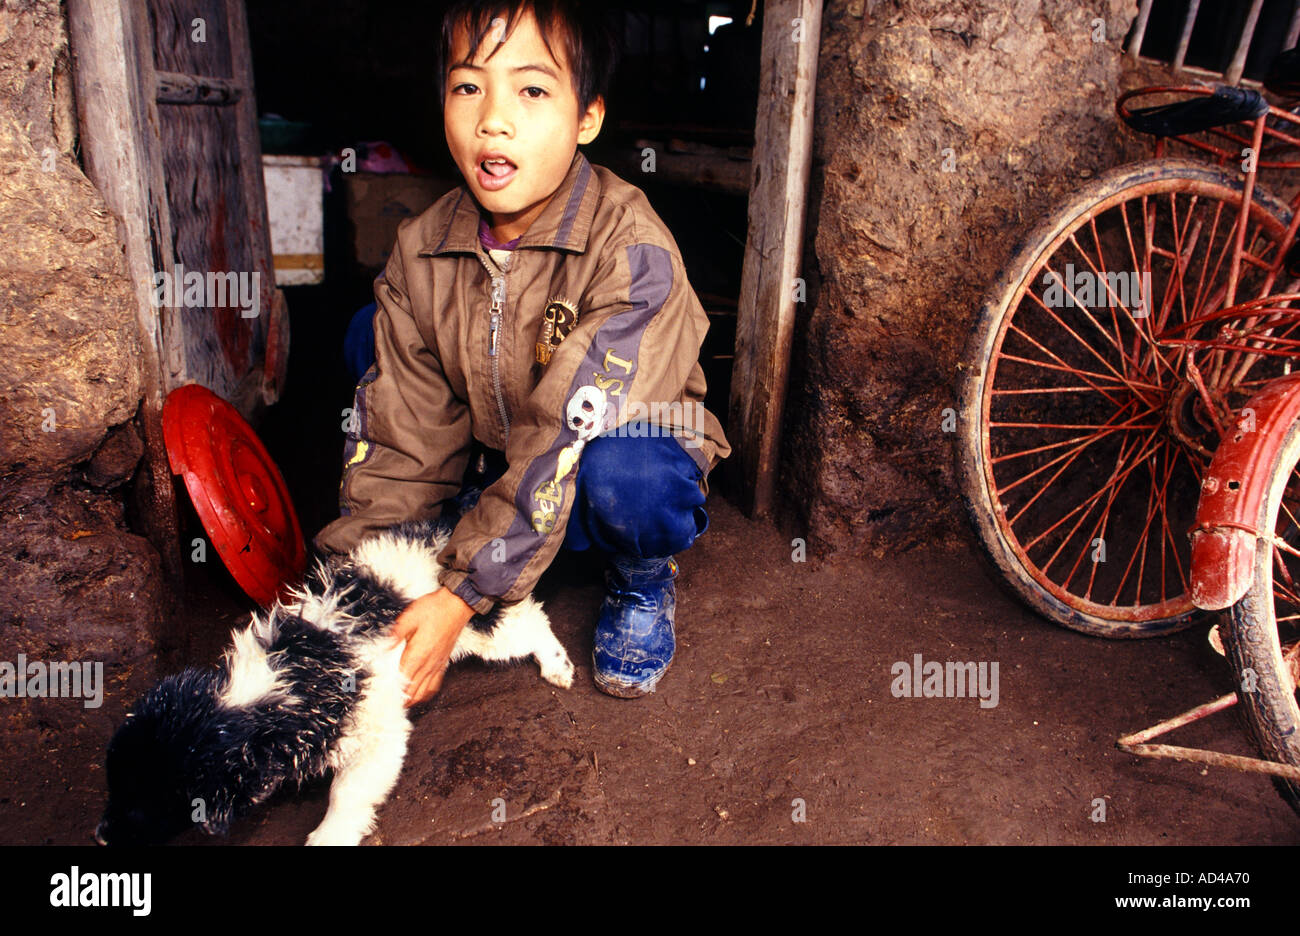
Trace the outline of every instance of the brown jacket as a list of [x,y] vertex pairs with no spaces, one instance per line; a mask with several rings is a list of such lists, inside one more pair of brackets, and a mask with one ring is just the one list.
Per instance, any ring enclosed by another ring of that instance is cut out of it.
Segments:
[[[402,224],[385,272],[376,282],[375,363],[358,384],[345,447],[339,518],[325,527],[314,541],[325,552],[346,552],[368,535],[396,522],[432,516],[461,488],[473,439],[505,453],[510,469],[461,520],[439,560],[448,567],[439,580],[480,613],[527,596],[564,539],[582,443],[566,412],[584,402],[608,406],[606,426],[640,422],[672,427],[679,442],[705,472],[731,451],[719,423],[702,405],[706,386],[698,355],[709,321],[688,282],[677,245],[640,190],[577,153],[555,196],[517,244],[503,276],[479,244],[479,209],[465,185],[449,193],[421,215]],[[577,317],[554,305],[562,299]],[[584,423],[582,441],[593,434]]]

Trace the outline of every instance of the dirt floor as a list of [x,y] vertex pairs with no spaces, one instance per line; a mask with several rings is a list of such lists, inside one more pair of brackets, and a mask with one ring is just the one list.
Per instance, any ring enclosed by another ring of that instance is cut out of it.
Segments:
[[[1224,770],[1141,760],[1115,750],[1114,738],[1229,691],[1229,673],[1205,641],[1205,628],[1150,642],[1107,642],[1055,628],[1032,616],[998,589],[964,545],[832,564],[792,562],[789,540],[769,524],[748,521],[725,501],[713,498],[711,530],[681,560],[678,655],[657,694],[626,702],[599,694],[590,681],[590,633],[602,592],[596,568],[564,555],[539,586],[558,635],[579,667],[575,687],[566,693],[543,682],[532,665],[501,668],[472,662],[453,667],[439,696],[417,712],[407,764],[370,842],[377,844],[523,843],[1222,844],[1300,843],[1300,822],[1265,779]],[[7,732],[9,755],[0,760],[0,842],[86,844],[103,804],[102,751],[129,700],[154,677],[142,669],[111,682],[102,709],[72,711],[28,729]],[[892,665],[918,654],[925,660],[999,663],[998,704],[984,709],[976,698],[894,698]],[[183,639],[165,653],[162,668],[214,661],[231,627],[247,617],[230,582],[192,581]],[[239,844],[300,843],[326,810],[326,786],[319,784],[296,796],[284,795],[235,826],[228,841]],[[1175,734],[1174,742],[1250,754],[1233,710]],[[1092,822],[1097,797],[1106,801],[1105,822]],[[194,832],[179,841],[190,844],[221,842]]]

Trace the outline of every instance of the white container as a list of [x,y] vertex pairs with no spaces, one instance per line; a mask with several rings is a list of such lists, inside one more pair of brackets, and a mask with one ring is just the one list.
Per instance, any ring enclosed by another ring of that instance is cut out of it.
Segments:
[[322,158],[313,156],[263,155],[263,165],[276,286],[314,285],[324,281],[323,187]]

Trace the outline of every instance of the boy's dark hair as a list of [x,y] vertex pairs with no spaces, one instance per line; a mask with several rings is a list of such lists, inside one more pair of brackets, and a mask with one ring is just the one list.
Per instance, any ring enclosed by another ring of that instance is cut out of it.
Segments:
[[494,22],[499,18],[507,24],[500,40],[486,57],[490,59],[502,42],[511,35],[521,15],[528,10],[532,10],[548,52],[557,59],[550,40],[558,36],[563,38],[565,57],[573,77],[574,89],[581,111],[585,111],[597,97],[606,97],[617,59],[617,43],[604,13],[605,5],[573,0],[455,0],[443,16],[438,59],[438,78],[439,100],[445,101],[448,70],[457,63],[450,62],[454,35],[459,27],[466,27],[469,40],[468,61],[472,61],[481,45],[494,30]]

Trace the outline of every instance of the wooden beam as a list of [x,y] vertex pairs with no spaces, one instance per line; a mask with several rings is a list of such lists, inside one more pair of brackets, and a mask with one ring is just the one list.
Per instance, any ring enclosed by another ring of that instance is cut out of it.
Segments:
[[184,104],[228,105],[240,101],[244,90],[233,80],[158,71],[156,75],[156,99],[159,103]]
[[260,315],[265,316],[267,341],[263,362],[262,378],[258,386],[259,396],[254,407],[246,407],[240,411],[247,417],[255,420],[258,408],[275,403],[282,392],[287,370],[289,335],[288,307],[283,292],[276,287],[255,93],[251,44],[244,0],[226,0],[233,80],[245,92],[235,106],[240,160],[240,173],[250,238],[249,247],[255,268],[261,273]]
[[1288,30],[1282,46],[1282,50],[1288,50],[1294,48],[1300,40],[1300,3],[1296,3]]
[[1133,26],[1128,52],[1129,57],[1134,61],[1138,59],[1152,8],[1153,0],[1141,0],[1139,10]]
[[177,508],[162,431],[161,414],[166,388],[162,372],[163,329],[159,311],[151,302],[155,269],[170,269],[169,253],[160,246],[170,242],[170,228],[157,173],[157,124],[150,29],[144,5],[130,0],[68,0],[69,39],[73,56],[81,147],[87,174],[119,220],[128,273],[136,290],[138,327],[141,339],[143,396],[140,412],[147,470],[141,478],[141,510],[148,538],[161,555],[164,569],[174,584],[182,581]]
[[803,249],[806,198],[811,167],[814,101],[822,5],[820,0],[767,0],[764,7],[760,85],[748,218],[748,232],[739,302],[728,436],[735,450],[731,476],[738,479],[741,506],[751,517],[770,514],[775,491],[781,427],[795,314],[795,290]]
[[1190,0],[1184,15],[1184,21],[1173,63],[1173,68],[1176,73],[1183,70],[1186,57],[1199,8],[1200,0]]
[[1225,83],[1231,85],[1237,85],[1241,80],[1247,56],[1262,7],[1264,0],[1253,0],[1245,21],[1237,48],[1231,61],[1225,73]]

